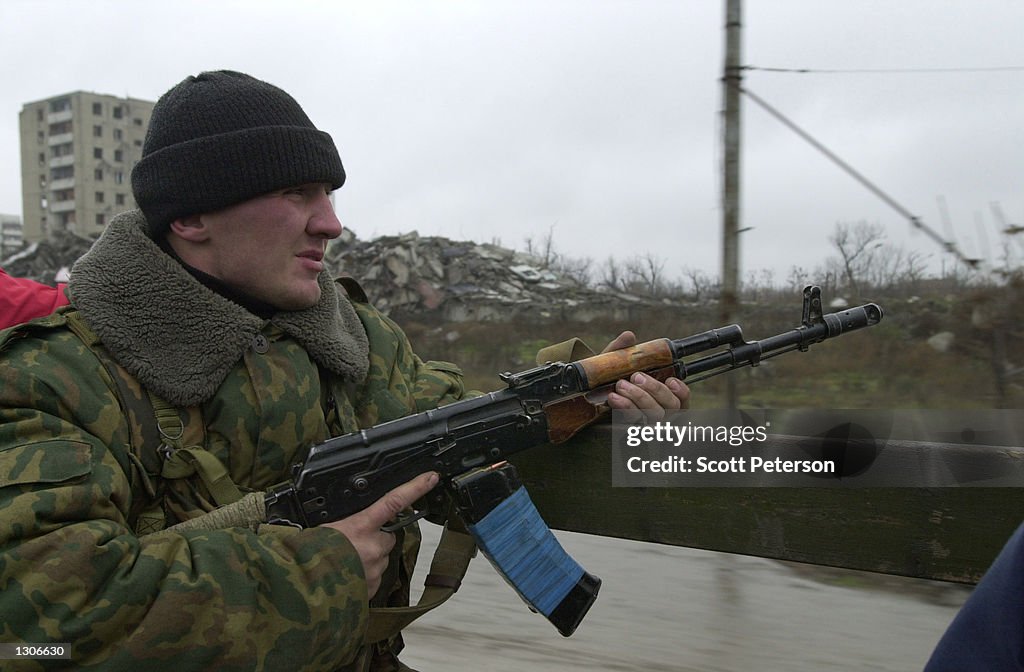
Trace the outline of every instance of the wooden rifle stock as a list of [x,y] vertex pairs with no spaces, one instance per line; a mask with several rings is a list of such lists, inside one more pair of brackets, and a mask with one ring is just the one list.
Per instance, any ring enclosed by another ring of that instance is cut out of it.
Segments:
[[635,346],[596,355],[577,362],[585,376],[589,387],[594,388],[626,378],[638,371],[646,371],[664,367],[669,367],[675,362],[670,341],[664,338],[639,344]]

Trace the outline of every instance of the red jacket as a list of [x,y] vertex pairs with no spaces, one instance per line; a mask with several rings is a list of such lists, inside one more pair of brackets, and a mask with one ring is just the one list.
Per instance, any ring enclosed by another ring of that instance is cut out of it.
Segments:
[[39,317],[49,315],[57,308],[69,303],[64,291],[65,283],[60,283],[54,287],[23,278],[11,277],[0,267],[0,330]]

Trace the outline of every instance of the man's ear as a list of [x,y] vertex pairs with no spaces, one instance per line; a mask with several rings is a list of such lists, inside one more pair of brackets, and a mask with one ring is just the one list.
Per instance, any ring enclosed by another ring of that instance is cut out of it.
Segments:
[[207,240],[209,236],[209,224],[202,215],[197,214],[174,220],[170,225],[170,231],[184,240],[195,243]]

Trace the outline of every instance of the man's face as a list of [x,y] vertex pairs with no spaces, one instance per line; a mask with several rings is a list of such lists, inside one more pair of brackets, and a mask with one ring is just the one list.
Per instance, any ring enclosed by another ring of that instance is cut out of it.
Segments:
[[282,310],[297,310],[311,307],[319,301],[321,291],[317,279],[324,266],[322,261],[328,241],[341,235],[342,226],[335,214],[329,198],[330,184],[311,183],[266,194],[213,213],[201,215],[207,232],[206,244],[193,265],[221,280],[229,286]]

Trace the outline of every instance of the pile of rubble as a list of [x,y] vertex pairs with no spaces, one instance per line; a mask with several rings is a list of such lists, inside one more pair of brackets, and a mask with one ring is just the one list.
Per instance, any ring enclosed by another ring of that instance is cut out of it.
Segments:
[[28,278],[47,284],[53,284],[58,280],[63,281],[67,279],[67,275],[74,262],[88,251],[95,240],[68,232],[55,232],[51,239],[30,245],[18,252],[0,261],[0,266],[11,276]]
[[[381,310],[394,316],[453,322],[487,321],[496,322],[524,319],[547,321],[589,321],[596,318],[631,319],[636,309],[651,306],[649,300],[620,292],[602,292],[586,286],[567,275],[546,269],[536,257],[495,245],[455,241],[441,237],[423,237],[414,232],[362,241],[346,230],[342,237],[328,246],[326,262],[334,275],[349,275],[358,280],[372,302]],[[68,233],[58,233],[52,240],[34,244],[0,262],[3,268],[13,276],[25,277],[49,284],[62,279],[74,262],[91,247],[93,240]]]
[[543,268],[536,257],[495,245],[455,241],[441,237],[422,237],[416,231],[398,236],[386,236],[363,242],[350,234],[332,243],[327,251],[327,262],[336,274],[350,275],[360,282],[372,302],[383,311],[392,315],[426,317],[451,322],[484,321],[507,321],[522,319],[589,321],[598,317],[629,318],[632,308],[649,304],[645,299],[617,292],[602,292],[582,285],[572,277]]

